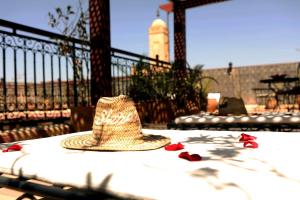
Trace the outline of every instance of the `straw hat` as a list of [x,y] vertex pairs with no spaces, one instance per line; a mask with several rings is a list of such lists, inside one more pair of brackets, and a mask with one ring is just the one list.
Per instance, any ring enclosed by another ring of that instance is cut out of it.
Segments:
[[122,95],[115,97],[103,97],[98,100],[93,125],[93,131],[89,134],[76,136],[72,136],[62,141],[62,146],[71,149],[93,150],[106,151],[124,151],[147,150],[160,148],[170,143],[170,139],[166,137],[158,135],[143,135],[141,131],[141,123],[133,101],[128,97],[124,95]]

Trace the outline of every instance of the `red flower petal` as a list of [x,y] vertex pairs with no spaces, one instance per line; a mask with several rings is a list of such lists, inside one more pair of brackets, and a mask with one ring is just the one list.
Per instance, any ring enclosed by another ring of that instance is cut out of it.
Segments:
[[169,151],[173,151],[182,150],[184,147],[185,146],[180,143],[176,143],[178,144],[173,144],[166,146],[165,145],[165,150]]
[[256,142],[252,141],[245,141],[243,146],[246,148],[258,148],[258,144]]
[[253,140],[257,139],[257,137],[242,133],[241,136],[240,140],[238,141],[246,141]]
[[179,158],[184,158],[185,159],[190,157],[188,156],[190,156],[188,152],[182,152],[179,154]]
[[191,155],[190,156],[190,161],[198,161],[202,160],[202,157],[198,154],[193,154]]
[[201,156],[197,154],[193,154],[191,155],[187,152],[181,152],[178,157],[184,159],[191,161],[198,161],[202,160],[202,157]]
[[22,148],[22,146],[17,144],[13,144],[15,145],[12,145],[7,148],[3,150],[3,152],[18,151],[20,151]]

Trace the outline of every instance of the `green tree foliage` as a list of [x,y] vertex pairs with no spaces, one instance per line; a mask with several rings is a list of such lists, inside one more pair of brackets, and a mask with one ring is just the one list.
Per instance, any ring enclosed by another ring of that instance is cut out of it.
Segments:
[[175,102],[177,108],[185,109],[189,102],[193,102],[197,104],[201,110],[205,110],[207,102],[207,95],[210,82],[213,81],[218,82],[214,78],[203,75],[203,65],[197,65],[192,68],[187,68],[187,72],[183,74],[178,65],[175,63],[172,64],[172,68],[167,70],[160,70],[156,72],[152,69],[149,64],[140,61],[135,68],[135,74],[131,78],[131,84],[129,90],[129,95],[133,98],[135,102],[143,101],[156,100],[170,100]]

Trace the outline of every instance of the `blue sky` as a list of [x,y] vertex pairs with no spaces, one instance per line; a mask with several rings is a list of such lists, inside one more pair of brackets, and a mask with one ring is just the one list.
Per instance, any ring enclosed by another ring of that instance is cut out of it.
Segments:
[[[236,66],[243,66],[261,64],[291,62],[300,61],[300,50],[300,0],[233,0],[227,2],[212,4],[187,10],[187,58],[189,63],[193,66],[197,64],[204,64],[205,68],[226,67],[230,61]],[[148,54],[148,29],[152,22],[156,17],[156,11],[159,5],[167,2],[167,0],[110,0],[111,6],[111,39],[113,47],[122,49],[140,54]],[[77,5],[77,0],[1,0],[0,13],[0,18],[11,21],[55,32],[56,31],[48,26],[48,12],[53,11],[55,7],[64,7],[67,5]],[[170,16],[170,25],[171,57],[173,60],[173,13]],[[161,11],[161,18],[166,21],[166,14]],[[84,4],[87,6],[89,0],[83,0]]]

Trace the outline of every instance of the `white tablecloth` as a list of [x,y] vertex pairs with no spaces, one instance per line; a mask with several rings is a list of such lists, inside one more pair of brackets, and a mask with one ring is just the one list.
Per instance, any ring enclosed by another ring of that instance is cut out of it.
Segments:
[[[17,175],[53,183],[97,190],[104,189],[108,192],[123,197],[133,197],[155,199],[259,199],[300,199],[300,165],[299,160],[300,144],[300,133],[260,132],[246,132],[257,137],[258,149],[243,148],[243,143],[239,142],[239,137],[242,132],[193,130],[186,131],[174,130],[155,130],[143,129],[144,133],[159,134],[170,137],[173,143],[180,142],[185,145],[185,149],[178,151],[167,151],[163,148],[149,151],[123,152],[101,152],[70,150],[60,147],[60,141],[68,135],[19,142],[23,147],[22,151],[0,153],[0,172]],[[197,162],[191,162],[177,157],[182,150],[191,153],[196,153],[202,156],[204,160]],[[87,132],[75,133],[82,134]]]

